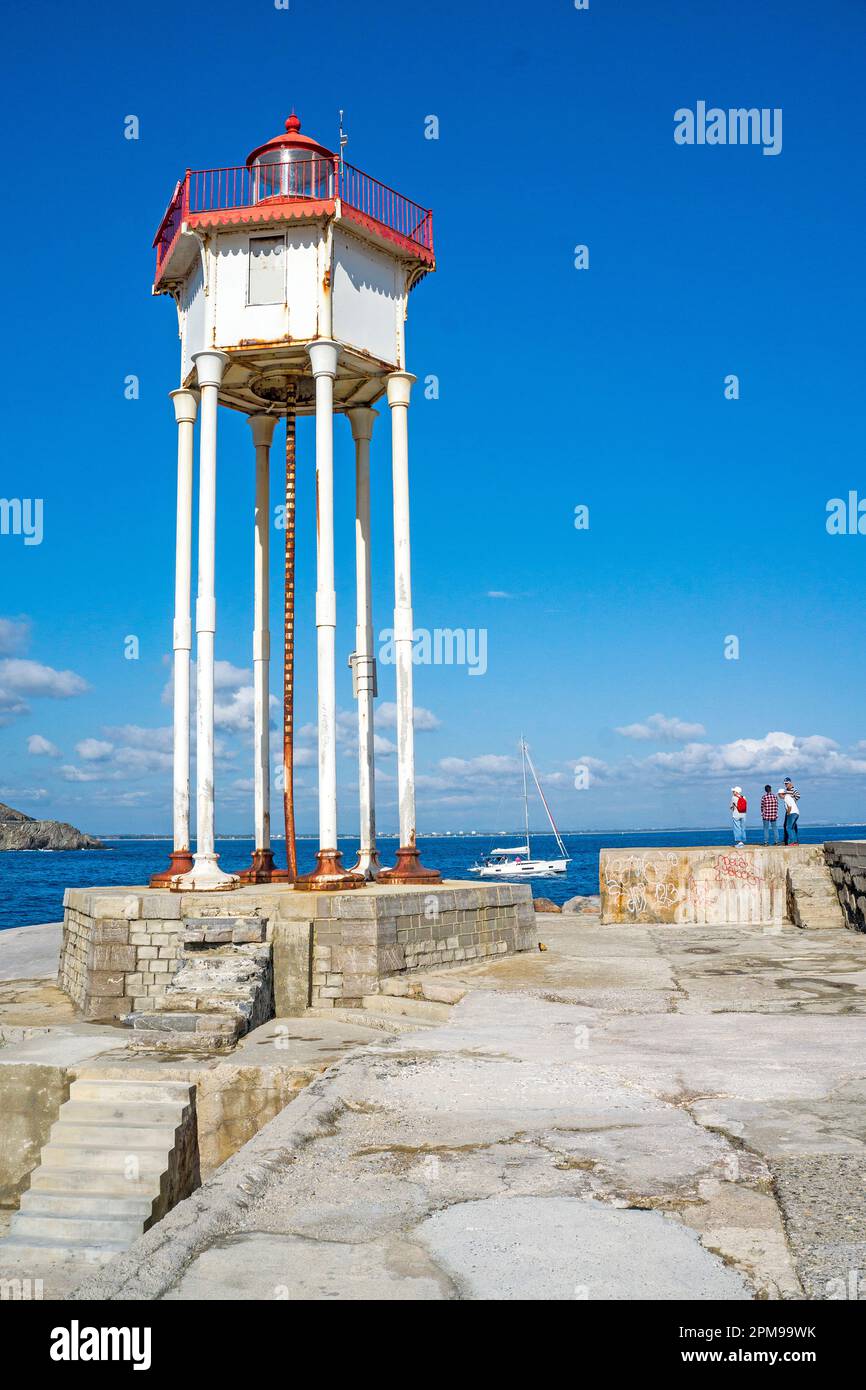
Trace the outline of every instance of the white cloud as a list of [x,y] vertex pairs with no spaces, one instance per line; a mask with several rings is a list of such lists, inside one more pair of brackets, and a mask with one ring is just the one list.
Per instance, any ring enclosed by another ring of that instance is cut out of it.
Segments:
[[60,671],[32,660],[21,658],[9,658],[0,661],[0,685],[19,696],[65,699],[82,694],[89,689],[86,680],[70,670]]
[[[432,731],[441,727],[441,721],[432,711],[424,707],[416,706],[414,710],[414,728],[416,732],[423,732]],[[397,728],[397,707],[395,702],[384,701],[376,707],[375,722],[381,728]]]
[[648,718],[647,722],[618,727],[614,731],[625,737],[636,740],[679,741],[695,738],[707,732],[702,724],[686,722],[676,717],[668,717],[660,713],[656,713]]
[[[238,668],[228,661],[216,660],[214,664],[214,692],[236,691],[245,686],[252,688],[252,673],[250,669]],[[161,704],[172,707],[173,701],[173,670],[161,693]],[[191,668],[190,696],[191,710],[195,707],[196,680],[196,665],[193,661]]]
[[833,739],[820,735],[801,736],[781,731],[773,731],[758,739],[739,739],[725,744],[691,743],[676,751],[656,753],[638,765],[682,777],[765,776],[771,774],[831,777],[861,776],[866,774],[866,757],[843,751]]
[[512,598],[512,594],[506,591],[494,590],[487,591],[487,598],[499,600],[504,600]]
[[251,673],[249,669],[239,668],[224,660],[216,660],[214,664],[214,690],[236,690],[251,683]]
[[8,656],[26,649],[29,642],[30,629],[28,619],[15,619],[0,617],[0,656]]
[[[239,687],[226,686],[220,687],[231,692],[228,699],[222,701],[215,699],[214,712],[214,723],[216,728],[237,733],[251,731],[254,726],[254,688],[251,684]],[[282,708],[274,695],[269,695],[269,708],[272,720]]]
[[104,771],[97,769],[89,770],[85,771],[73,765],[63,765],[60,769],[60,775],[65,781],[78,783],[91,782],[99,780],[105,776]]
[[173,762],[173,753],[157,749],[133,747],[122,747],[115,750],[112,760],[118,769],[115,776],[132,775],[143,775],[152,771],[165,771],[171,769]]
[[79,758],[88,762],[104,761],[113,753],[114,747],[113,743],[91,738],[87,738],[75,744],[75,751]]
[[0,799],[11,805],[17,800],[23,801],[40,800],[46,799],[50,793],[44,788],[19,788],[0,785]]
[[51,742],[39,734],[33,734],[28,738],[27,743],[28,753],[35,756],[44,756],[57,757],[61,756],[61,751]]
[[65,699],[82,694],[89,689],[87,682],[73,671],[59,671],[32,660],[21,658],[6,658],[0,661],[0,725],[7,724],[15,717],[28,712],[27,698],[48,698]]
[[5,689],[0,684],[0,726],[8,725],[15,717],[28,713],[28,707],[26,703],[10,691]]

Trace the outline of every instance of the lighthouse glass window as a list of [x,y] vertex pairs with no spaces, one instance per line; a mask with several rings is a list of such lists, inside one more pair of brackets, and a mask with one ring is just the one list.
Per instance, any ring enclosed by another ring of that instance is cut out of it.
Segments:
[[285,302],[285,242],[282,236],[250,237],[249,252],[248,305],[253,306]]

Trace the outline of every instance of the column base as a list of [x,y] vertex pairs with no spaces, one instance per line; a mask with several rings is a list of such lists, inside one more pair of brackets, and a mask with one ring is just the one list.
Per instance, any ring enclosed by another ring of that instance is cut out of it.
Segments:
[[249,868],[241,872],[239,876],[241,884],[260,884],[274,882],[275,872],[273,852],[270,848],[254,850]]
[[239,876],[225,873],[218,868],[218,854],[200,854],[196,853],[191,870],[173,879],[170,886],[173,891],[216,891],[237,889],[240,885]]
[[317,868],[310,874],[301,876],[296,881],[296,889],[303,891],[341,891],[365,886],[366,880],[361,874],[343,868],[340,851],[333,849],[325,849],[317,852]]
[[358,857],[350,872],[357,875],[361,875],[366,881],[376,881],[382,869],[377,849],[359,851]]
[[193,855],[189,849],[172,850],[168,868],[162,872],[152,875],[148,883],[151,888],[170,888],[172,880],[176,877],[191,872],[193,865]]
[[439,884],[442,880],[439,871],[427,869],[421,864],[419,850],[414,846],[400,846],[397,852],[397,861],[393,868],[380,871],[377,877],[377,883],[405,885]]

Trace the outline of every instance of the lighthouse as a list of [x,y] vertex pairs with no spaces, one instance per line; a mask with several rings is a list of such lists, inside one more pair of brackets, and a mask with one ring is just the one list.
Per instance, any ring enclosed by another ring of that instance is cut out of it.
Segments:
[[[414,378],[407,365],[405,328],[410,292],[435,266],[431,212],[360,170],[307,134],[293,111],[282,133],[255,147],[241,166],[189,171],[179,180],[157,231],[154,293],[175,299],[180,337],[180,383],[170,394],[177,431],[177,501],[174,636],[173,850],[168,867],[151,880],[152,887],[202,891],[237,888],[240,883],[286,882],[298,890],[345,890],[366,884],[438,884],[439,873],[422,865],[416,843],[409,470],[409,409]],[[240,877],[222,871],[215,851],[214,666],[219,636],[215,575],[220,409],[243,412],[249,420],[250,555],[254,581],[251,654],[254,676],[254,855]],[[315,417],[318,850],[314,872],[299,878],[295,859],[293,783],[295,421],[298,414]],[[374,702],[377,690],[371,593],[371,461],[376,421],[384,409],[390,411],[393,490],[394,616],[400,845],[393,866],[380,866],[375,830]],[[271,452],[278,421],[285,436],[285,651],[282,748],[287,865],[277,868],[271,846],[269,693],[271,652],[270,529]],[[360,849],[356,865],[343,865],[338,847],[336,671],[337,653],[336,568],[354,563],[356,582],[355,638],[349,659],[358,714]],[[355,444],[355,557],[334,553],[334,429],[347,427]],[[196,844],[190,840],[190,696],[193,631],[195,635]],[[197,590],[192,606],[193,502],[198,506]],[[197,430],[198,486],[193,488]]]

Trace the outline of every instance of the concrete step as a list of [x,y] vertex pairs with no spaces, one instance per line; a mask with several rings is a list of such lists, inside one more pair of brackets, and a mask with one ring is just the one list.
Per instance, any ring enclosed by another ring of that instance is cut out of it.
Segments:
[[22,1194],[19,1213],[37,1216],[61,1216],[104,1217],[108,1216],[136,1218],[142,1223],[149,1219],[153,1208],[154,1196],[120,1196],[100,1190],[91,1194],[80,1195],[70,1192],[43,1191],[30,1188]]
[[216,1052],[231,1052],[237,1043],[237,1033],[177,1031],[168,1029],[154,1029],[134,1032],[129,1042],[133,1050],[151,1053],[164,1053],[168,1055],[188,1054],[193,1055],[206,1055]]
[[162,1080],[148,1081],[131,1081],[97,1078],[90,1079],[85,1077],[75,1080],[70,1087],[70,1100],[97,1101],[108,1103],[119,1100],[123,1102],[178,1103],[186,1105],[190,1103],[191,1086],[187,1082]]
[[102,1247],[119,1245],[122,1249],[133,1242],[142,1232],[143,1218],[131,1217],[72,1215],[61,1216],[57,1214],[42,1215],[19,1211],[12,1216],[10,1224],[10,1236],[17,1240],[51,1239],[59,1243],[73,1243]]
[[453,1006],[460,1002],[467,992],[466,987],[456,985],[437,979],[421,978],[401,975],[384,979],[381,983],[380,994],[425,1000],[447,1004]]
[[58,1196],[69,1194],[88,1197],[103,1196],[114,1198],[148,1198],[152,1201],[160,1195],[162,1175],[149,1172],[142,1173],[138,1178],[129,1178],[120,1173],[76,1166],[40,1165],[30,1175],[30,1193],[48,1193]]
[[19,1239],[10,1235],[0,1242],[0,1269],[4,1268],[7,1262],[14,1262],[16,1266],[27,1265],[33,1268],[40,1268],[44,1262],[58,1262],[75,1261],[95,1264],[108,1262],[128,1247],[129,1242],[113,1242],[106,1246],[96,1246],[67,1242],[60,1242],[51,1238],[38,1239],[33,1237]]
[[809,930],[845,928],[846,920],[829,868],[825,865],[799,865],[795,863],[788,868],[786,878],[786,891],[789,917],[796,926]]
[[396,1014],[376,1013],[364,1008],[345,1008],[337,1007],[330,1009],[312,1007],[307,1009],[304,1016],[350,1023],[378,1031],[396,1034],[434,1027],[434,1022],[403,1017]]
[[158,1179],[167,1166],[167,1150],[142,1148],[131,1150],[127,1148],[105,1148],[83,1144],[58,1144],[50,1142],[42,1151],[40,1166],[41,1170],[72,1169],[86,1169],[102,1173],[106,1172],[122,1176],[127,1169],[131,1158],[135,1158],[139,1175],[152,1175]]
[[452,1004],[423,999],[383,994],[362,996],[362,1011],[417,1021],[436,1023],[447,1021],[451,1015]]
[[212,987],[195,992],[172,992],[154,1001],[154,1012],[160,1014],[181,1015],[192,1018],[198,1014],[238,1017],[243,1023],[252,1015],[253,1001],[250,991],[242,987],[217,992]]
[[118,1101],[83,1101],[70,1099],[63,1107],[63,1119],[78,1123],[97,1123],[105,1125],[166,1125],[176,1127],[181,1122],[188,1103],[158,1103],[142,1102],[122,1103]]
[[133,1013],[128,1016],[134,1031],[191,1032],[202,1032],[232,1034],[236,1037],[242,1022],[234,1012],[174,1012],[169,1007],[160,1011]]
[[139,1152],[143,1150],[152,1150],[164,1154],[173,1147],[176,1133],[181,1121],[168,1125],[137,1125],[105,1124],[99,1121],[80,1123],[62,1116],[51,1128],[49,1139],[50,1145],[96,1147],[107,1149],[121,1149],[127,1152]]

